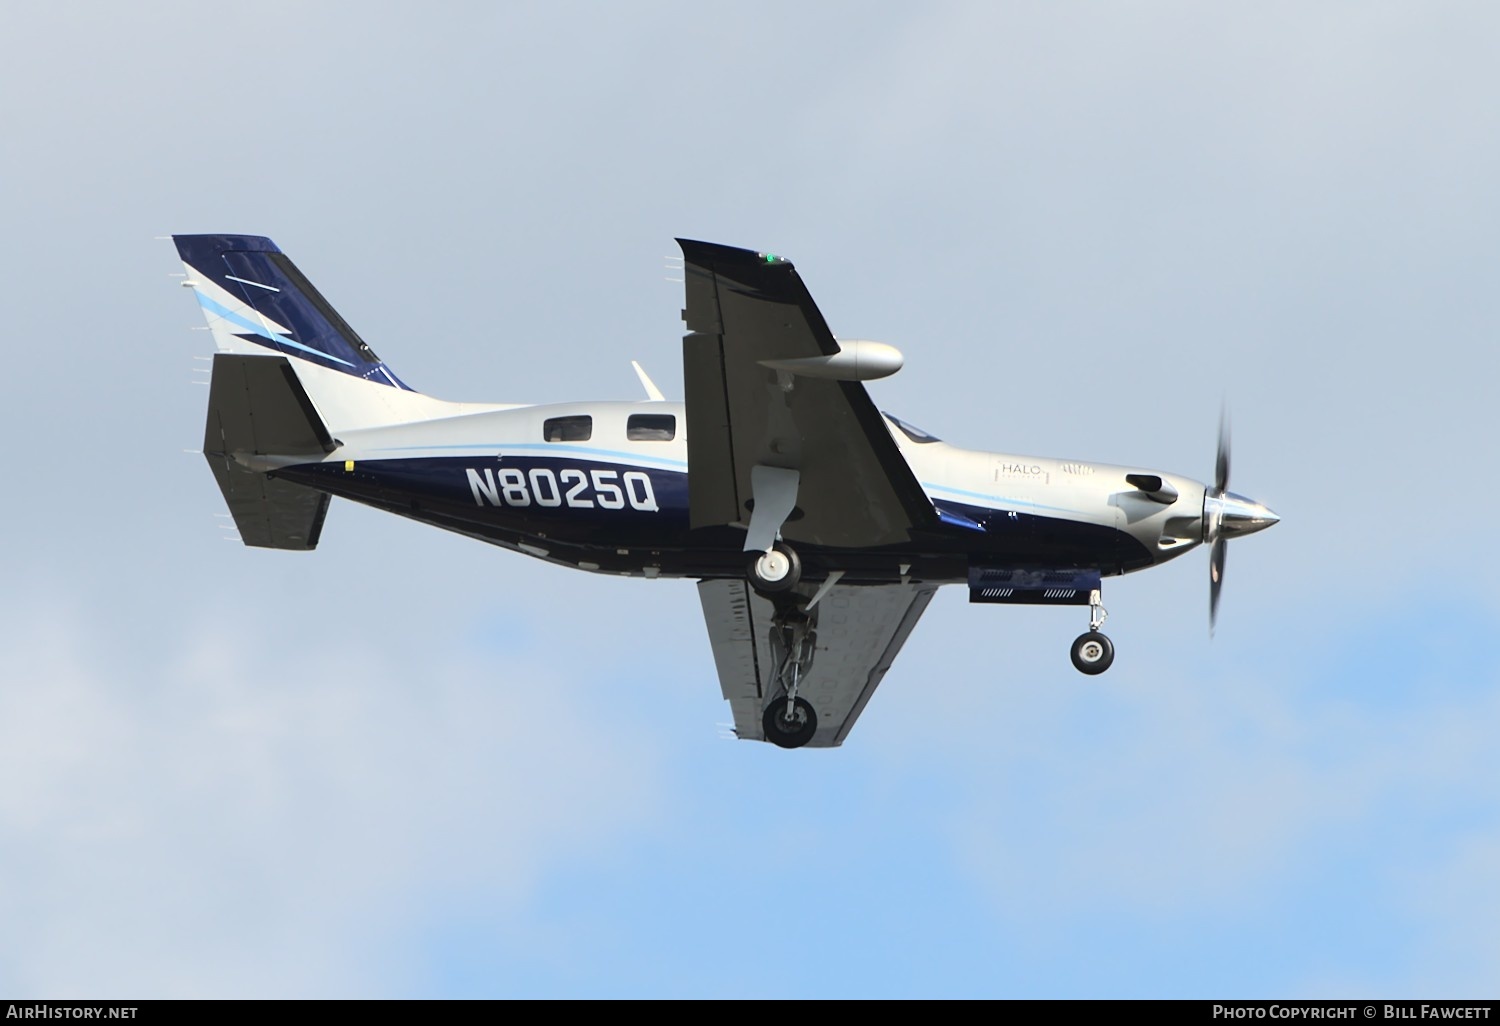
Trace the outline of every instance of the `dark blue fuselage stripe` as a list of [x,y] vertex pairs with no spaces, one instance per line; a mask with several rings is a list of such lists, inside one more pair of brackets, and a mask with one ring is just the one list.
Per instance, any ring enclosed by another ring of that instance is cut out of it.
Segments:
[[[454,456],[358,461],[350,470],[339,460],[286,468],[277,475],[335,494],[424,518],[424,509],[442,517],[448,527],[457,522],[533,537],[545,537],[555,544],[602,548],[626,547],[676,551],[690,567],[693,551],[701,551],[712,566],[721,566],[728,550],[736,554],[744,533],[733,528],[697,532],[688,527],[688,474],[649,466],[611,464],[579,458]],[[941,506],[969,524],[943,524],[915,535],[910,543],[885,547],[871,553],[926,552],[986,565],[1098,566],[1108,574],[1151,564],[1150,553],[1132,536],[1105,526],[946,501]],[[830,560],[849,551],[828,549]]]

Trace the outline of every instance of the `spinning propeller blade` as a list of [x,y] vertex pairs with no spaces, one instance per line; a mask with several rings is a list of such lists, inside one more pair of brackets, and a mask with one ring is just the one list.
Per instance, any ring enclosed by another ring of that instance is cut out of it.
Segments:
[[[1210,637],[1214,633],[1225,565],[1226,543],[1218,534],[1219,523],[1215,523],[1215,534],[1210,553]],[[1227,491],[1230,468],[1230,433],[1227,407],[1221,405],[1221,413],[1216,454],[1214,495],[1221,500]],[[1222,518],[1222,506],[1220,512]]]
[[1225,541],[1221,538],[1215,540],[1212,545],[1210,555],[1210,634],[1212,638],[1214,632],[1223,578],[1226,549]]
[[1227,539],[1256,532],[1277,523],[1280,517],[1263,505],[1228,491],[1230,467],[1230,432],[1227,412],[1222,409],[1216,458],[1214,486],[1205,492],[1204,511],[1204,541],[1210,544],[1210,635],[1214,631],[1225,570]]
[[1227,491],[1229,479],[1230,461],[1230,433],[1228,416],[1226,408],[1221,408],[1221,415],[1217,447],[1215,486],[1216,491],[1222,494]]

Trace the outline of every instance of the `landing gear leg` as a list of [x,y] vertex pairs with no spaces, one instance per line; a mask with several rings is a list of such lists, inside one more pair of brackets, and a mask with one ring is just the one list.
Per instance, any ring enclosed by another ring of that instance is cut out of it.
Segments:
[[751,470],[751,490],[750,515],[743,551],[748,554],[747,576],[750,584],[763,594],[771,595],[792,590],[800,580],[801,566],[796,552],[779,540],[782,527],[794,512],[800,480],[800,470],[756,464]]
[[1099,630],[1109,615],[1102,605],[1100,590],[1094,589],[1090,596],[1090,630],[1072,642],[1070,654],[1074,666],[1081,672],[1091,675],[1103,673],[1113,663],[1114,649],[1112,642]]
[[771,648],[777,667],[777,685],[785,692],[773,698],[764,710],[762,724],[766,739],[783,748],[797,748],[809,743],[817,729],[817,717],[812,705],[797,694],[802,679],[810,669],[815,649],[816,637],[811,622],[805,613],[792,610],[776,614],[771,629]]

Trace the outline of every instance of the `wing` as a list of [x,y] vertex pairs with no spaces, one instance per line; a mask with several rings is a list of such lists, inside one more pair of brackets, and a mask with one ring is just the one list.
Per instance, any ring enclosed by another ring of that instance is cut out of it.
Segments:
[[708,243],[678,240],[685,258],[684,360],[691,525],[697,527],[742,523],[749,519],[752,469],[759,465],[797,470],[800,475],[795,511],[781,530],[787,540],[839,547],[875,546],[907,541],[911,527],[935,523],[935,512],[863,386],[857,381],[795,376],[767,367],[763,363],[834,356],[841,349],[791,263],[781,258]]
[[[890,584],[863,586],[834,586],[808,614],[815,617],[816,651],[811,668],[799,685],[799,694],[812,702],[819,725],[809,747],[840,746],[936,591],[936,585]],[[769,701],[778,698],[770,640],[773,605],[740,580],[701,581],[698,588],[723,693],[732,708],[736,734],[742,739],[763,740],[762,713]]]

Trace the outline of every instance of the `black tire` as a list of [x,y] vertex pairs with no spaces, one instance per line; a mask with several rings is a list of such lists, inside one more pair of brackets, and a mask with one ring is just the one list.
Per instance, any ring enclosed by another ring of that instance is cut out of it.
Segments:
[[800,558],[792,548],[778,541],[770,553],[752,552],[747,565],[747,579],[757,591],[767,594],[789,591],[800,582],[801,572]]
[[762,722],[766,739],[779,747],[790,749],[802,747],[810,741],[817,729],[817,717],[810,703],[800,697],[794,699],[792,716],[788,720],[786,696],[782,695],[773,700],[764,711]]
[[1092,630],[1076,638],[1071,647],[1070,654],[1073,665],[1081,672],[1090,675],[1095,675],[1105,672],[1112,664],[1115,655],[1112,642],[1100,632]]

